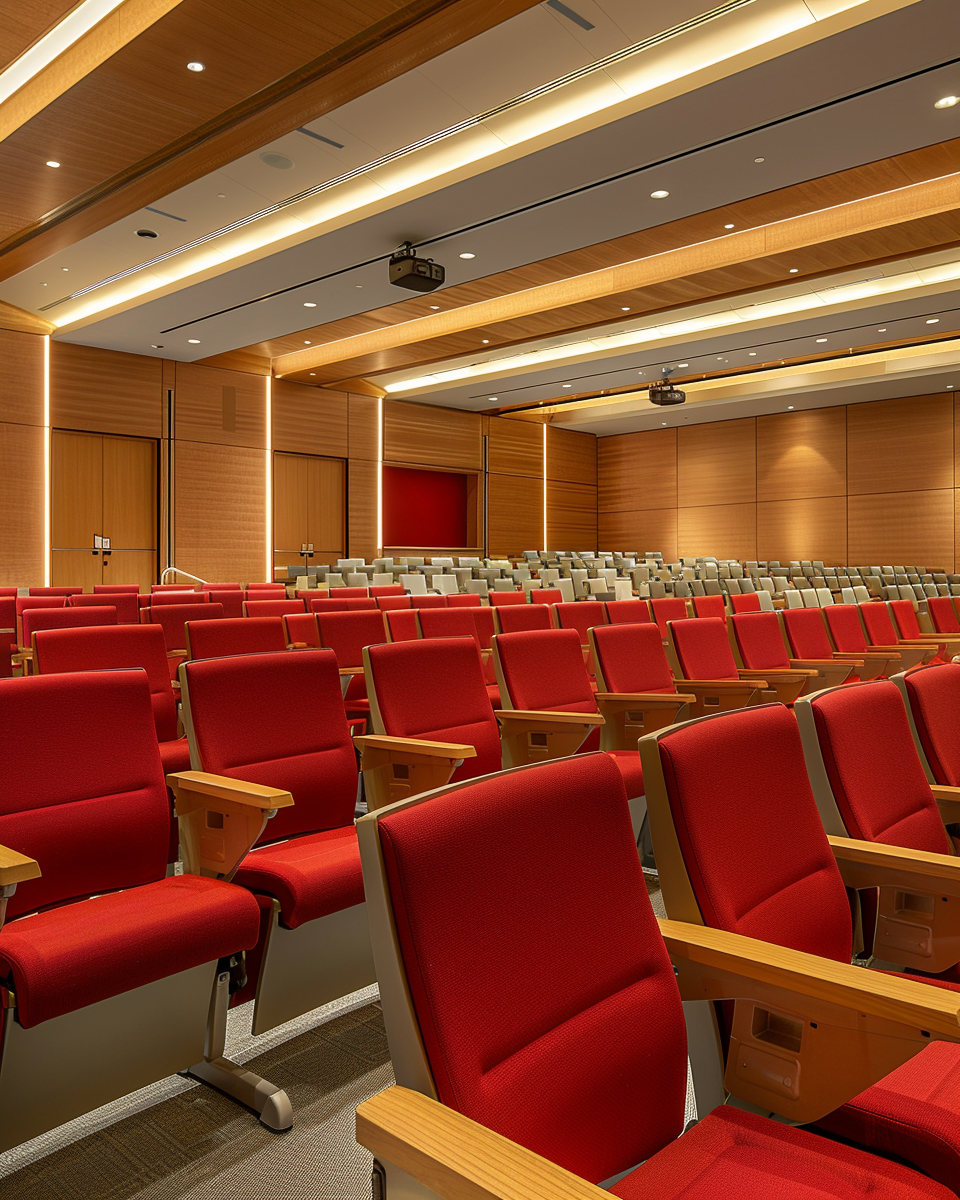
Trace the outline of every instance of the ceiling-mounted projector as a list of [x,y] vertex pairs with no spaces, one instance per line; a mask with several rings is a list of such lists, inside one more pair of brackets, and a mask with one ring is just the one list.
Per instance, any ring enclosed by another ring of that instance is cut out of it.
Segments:
[[665,385],[654,385],[649,388],[648,396],[651,403],[660,406],[666,406],[684,404],[687,395],[681,390]]
[[409,242],[405,242],[394,251],[389,260],[389,279],[391,284],[418,292],[431,292],[445,282],[445,271],[443,267],[432,260],[417,257],[415,247]]

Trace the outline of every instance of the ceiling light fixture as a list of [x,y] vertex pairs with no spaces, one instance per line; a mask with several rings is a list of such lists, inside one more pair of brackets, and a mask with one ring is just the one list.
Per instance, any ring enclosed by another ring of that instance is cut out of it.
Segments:
[[464,252],[459,254],[460,259],[469,260],[473,259],[477,256],[471,252]]
[[304,345],[310,345],[313,343],[312,342],[308,340],[304,340]]
[[794,410],[794,406],[792,405],[790,405],[786,407],[788,407],[788,411],[792,411]]
[[562,386],[564,388],[568,388],[566,389],[572,388],[572,384],[568,383],[564,383]]
[[431,305],[430,308],[435,311],[439,311],[440,306],[435,305]]
[[942,98],[935,103],[934,107],[941,110],[953,107],[960,103],[960,98],[954,95],[950,95]]
[[757,356],[757,352],[749,352],[749,356]]
[[685,368],[689,367],[689,363],[678,363],[678,369],[681,368]]
[[650,194],[652,198],[656,199],[660,199],[667,198],[670,194],[667,190],[659,189],[654,191]]
[[311,308],[316,308],[318,303],[314,302],[304,302],[302,307]]
[[314,372],[310,372],[310,377],[315,377],[316,373]]
[[755,163],[760,164],[765,162],[765,158],[763,157],[756,157],[754,160]]
[[939,323],[940,318],[930,318],[925,321],[926,324],[930,325],[934,324]]
[[662,426],[666,426],[667,424],[667,422],[666,421],[662,421],[661,424]]
[[68,272],[69,270],[69,268],[67,267],[63,267],[60,269],[64,272]]
[[52,168],[59,168],[61,164],[55,160],[47,160],[45,165]]
[[191,344],[200,344],[200,340],[191,338],[192,339],[188,339],[188,343]]
[[489,344],[489,339],[483,339],[481,343],[485,345]]
[[488,401],[492,402],[496,402],[499,398],[495,396],[488,396]]
[[629,312],[631,307],[627,306],[621,306],[621,311],[625,312]]
[[724,225],[724,229],[729,230],[735,229],[735,225],[733,223],[729,223]]
[[816,343],[823,343],[827,342],[828,339],[826,337],[816,338]]
[[946,386],[948,390],[955,388],[953,384],[949,384],[947,385]]
[[187,63],[187,69],[192,72],[197,73],[203,72],[205,69],[205,64],[197,61]]
[[790,268],[788,272],[792,274],[799,273],[799,269],[797,268]]

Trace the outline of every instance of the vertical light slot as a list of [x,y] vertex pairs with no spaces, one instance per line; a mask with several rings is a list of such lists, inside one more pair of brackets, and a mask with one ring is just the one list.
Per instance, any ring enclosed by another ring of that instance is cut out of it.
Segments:
[[50,337],[46,334],[43,338],[43,512],[43,586],[51,586],[52,557],[51,502],[51,440],[50,417]]
[[274,577],[272,470],[272,377],[268,375],[266,379],[265,419],[265,551],[266,581],[272,582]]
[[543,432],[542,445],[542,468],[543,482],[542,505],[542,548],[545,552],[548,548],[547,507],[547,426],[545,422],[542,428]]
[[383,481],[382,477],[383,461],[383,400],[380,396],[377,401],[377,418],[378,430],[377,453],[377,556],[382,556],[383,552]]

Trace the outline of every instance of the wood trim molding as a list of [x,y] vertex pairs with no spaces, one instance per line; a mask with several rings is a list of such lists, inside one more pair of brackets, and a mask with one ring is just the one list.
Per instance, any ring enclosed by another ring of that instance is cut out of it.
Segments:
[[472,304],[283,355],[274,359],[274,373],[281,377],[427,340],[456,334],[500,322],[514,320],[608,296],[780,254],[954,210],[960,205],[960,172],[914,184],[612,266]]
[[0,300],[0,328],[17,332],[22,332],[41,335],[51,334],[55,329],[54,325],[40,317]]

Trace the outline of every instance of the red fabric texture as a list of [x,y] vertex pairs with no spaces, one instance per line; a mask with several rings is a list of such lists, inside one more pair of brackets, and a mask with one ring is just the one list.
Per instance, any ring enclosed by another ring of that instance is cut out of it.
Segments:
[[858,606],[870,644],[875,645],[893,646],[898,643],[899,638],[886,605],[882,603],[871,602]]
[[303,600],[295,599],[286,599],[282,600],[258,600],[246,601],[243,606],[243,616],[248,617],[259,617],[282,616],[295,613],[301,613],[305,611],[305,605]]
[[723,621],[713,618],[702,618],[694,620],[679,620],[671,623],[671,631],[678,661],[684,678],[695,680],[737,680],[739,676]]
[[445,608],[441,609],[427,609],[419,611],[419,624],[422,638],[431,638],[457,636],[472,636],[480,647],[480,639],[473,613],[469,610]]
[[377,608],[381,611],[385,611],[412,608],[412,600],[408,595],[400,596],[377,597]]
[[687,606],[685,599],[674,597],[654,598],[649,602],[654,619],[657,624],[663,638],[667,637],[667,623],[671,621],[680,621],[688,618]]
[[497,610],[497,618],[499,622],[499,628],[502,633],[510,633],[534,630],[546,630],[552,628],[552,621],[550,609],[547,605],[530,604],[523,606],[504,607]]
[[889,602],[889,609],[893,616],[901,637],[908,639],[922,639],[924,635],[920,628],[915,610],[912,601],[902,599]]
[[[674,824],[698,905],[706,925],[849,963],[853,931],[846,893],[809,786],[797,723],[786,706],[774,704],[726,713],[690,722],[662,736],[658,743]],[[729,781],[722,804],[718,802],[717,779]],[[776,779],[777,804],[771,804],[771,783]]]
[[935,629],[939,633],[960,635],[960,622],[952,598],[947,596],[931,597],[927,600],[928,611]]
[[501,769],[501,756],[498,728],[486,687],[479,650],[474,639],[452,637],[391,643],[369,647],[368,652],[376,694],[385,734],[475,745],[476,758],[466,759],[453,776],[454,780],[471,778]]
[[238,589],[214,589],[207,592],[211,602],[221,604],[224,618],[239,618],[243,616],[243,592]]
[[200,604],[191,603],[156,607],[152,606],[148,610],[150,623],[159,625],[162,629],[168,654],[173,651],[186,649],[186,637],[185,626],[186,622],[196,622],[223,619],[223,611],[221,605],[212,603]]
[[282,620],[279,616],[247,619],[229,618],[186,623],[191,658],[204,659],[251,653],[262,653],[285,650],[286,642]]
[[93,590],[93,594],[130,593],[128,594],[139,595],[139,586],[136,584],[127,584],[125,585],[94,585]]
[[444,608],[448,607],[448,597],[444,595],[437,595],[429,594],[427,595],[417,595],[411,596],[411,605],[414,609],[435,608]]
[[550,605],[554,605],[563,601],[563,592],[558,588],[541,588],[532,590],[528,597],[531,604]]
[[285,639],[289,644],[302,643],[309,647],[318,648],[322,645],[319,634],[316,614],[299,612],[288,614],[280,619],[283,621]]
[[722,596],[709,595],[711,596],[697,596],[693,598],[693,606],[696,617],[701,618],[706,617],[719,618],[726,621],[727,617],[726,605]]
[[29,609],[45,608],[49,609],[66,607],[66,597],[16,597],[16,613],[18,617],[25,611]]
[[588,643],[588,628],[605,625],[608,621],[606,606],[602,601],[582,601],[570,603],[561,603],[553,606],[556,620],[559,628],[576,630],[583,645]]
[[356,757],[344,713],[336,658],[331,650],[306,650],[296,653],[253,655],[189,662],[184,668],[199,760],[203,771],[288,790],[294,797],[295,807],[281,809],[268,825],[263,836],[264,842],[352,825],[357,787]]
[[653,623],[653,619],[646,601],[642,599],[611,601],[606,603],[606,608],[609,624]]
[[948,786],[960,786],[960,673],[960,664],[949,663],[935,666],[920,666],[907,673],[905,678],[906,692],[921,745],[931,771],[936,782]]
[[793,652],[793,657],[804,659],[830,659],[833,654],[833,649],[824,624],[823,609],[805,609],[782,610],[783,625]]
[[166,878],[77,904],[55,908],[24,920],[8,922],[0,932],[0,973],[11,976],[17,996],[17,1019],[25,1028],[191,968],[252,947],[256,941],[259,921],[256,900],[239,886],[212,879],[188,875]]
[[322,645],[334,651],[339,668],[361,666],[363,662],[362,650],[365,646],[383,643],[386,639],[383,617],[379,611],[368,612],[326,613],[318,615],[317,621]]
[[369,590],[365,585],[360,587],[331,587],[329,590],[329,597],[337,599],[347,599],[366,598],[371,594]]
[[504,634],[496,636],[496,645],[511,707],[523,710],[550,710],[595,713],[597,708],[583,656],[579,634],[574,628]]
[[448,607],[452,608],[463,607],[482,607],[482,602],[481,597],[474,593],[458,593],[446,596]]
[[22,614],[22,644],[27,647],[31,646],[34,632],[46,629],[99,626],[100,625],[117,625],[117,614],[114,606],[102,606],[79,608],[29,609]]
[[524,592],[515,590],[513,591],[498,591],[489,593],[489,601],[491,606],[496,607],[505,607],[513,605],[527,605],[527,598]]
[[166,592],[152,592],[149,598],[149,607],[162,607],[168,605],[197,604],[206,604],[211,602],[210,592],[184,591],[173,591]]
[[469,477],[465,474],[402,467],[384,464],[382,468],[382,503],[384,544],[389,546],[458,547],[467,545],[467,504]]
[[620,776],[606,755],[592,755],[498,776],[388,815],[378,823],[392,907],[416,1015],[442,1102],[583,1177],[600,1181],[652,1155],[678,1135],[682,1126],[686,1057],[685,1034],[676,982],[648,900]]
[[284,584],[261,583],[250,583],[244,592],[244,599],[256,601],[270,599],[284,599],[287,595],[286,588]]
[[79,587],[30,587],[27,594],[32,597],[37,596],[69,596],[82,594],[83,589]]
[[205,583],[201,585],[201,591],[205,592],[220,591],[242,591],[242,585],[238,582],[214,582],[212,583]]
[[731,616],[731,622],[744,665],[748,669],[762,670],[790,669],[790,659],[783,641],[777,614],[772,612],[758,612]]
[[719,1200],[873,1200],[947,1200],[952,1194],[942,1185],[902,1165],[835,1142],[811,1132],[723,1105],[716,1109],[683,1136],[611,1188],[611,1194],[626,1200]]
[[106,605],[114,607],[116,614],[116,624],[139,624],[140,612],[137,595],[128,593],[115,593],[109,596],[101,594],[72,596],[69,601],[69,607],[76,609]]
[[172,584],[157,584],[151,585],[151,594],[155,594],[169,592],[177,592],[194,594],[201,590],[195,585],[180,583],[174,583]]
[[[383,597],[396,597],[405,595],[405,591],[403,587],[399,585],[390,585],[372,586],[367,589],[367,593],[372,597],[378,598]],[[331,589],[331,594],[336,593],[340,589]]]
[[760,600],[757,593],[749,593],[741,594],[731,593],[730,598],[733,614],[761,612]]
[[156,736],[160,742],[176,741],[177,737],[177,714],[167,662],[165,643],[162,629],[155,625],[124,625],[42,631],[36,634],[36,663],[41,676],[68,672],[111,671],[126,668],[142,668],[147,676]]
[[[38,676],[0,681],[0,774],[5,782],[0,794],[0,844],[37,859],[43,875],[20,884],[9,902],[7,918],[64,901],[162,879],[166,871],[170,815],[145,672],[135,669]],[[101,630],[48,632],[49,637],[95,633]]]
[[905,709],[898,687],[890,681],[877,680],[828,691],[811,701],[822,758],[840,814],[850,837],[936,853],[950,853],[950,846],[938,809],[915,749]]
[[622,626],[596,627],[593,635],[598,667],[609,692],[676,692],[676,688],[665,653],[658,627],[652,623]]
[[339,600],[332,600],[328,598],[311,598],[308,605],[309,610],[317,613],[326,612],[376,610],[379,603],[373,597]]
[[[860,618],[860,605],[830,605],[822,610],[837,650],[846,653],[868,653],[868,648]],[[865,604],[864,608],[871,607]]]
[[165,778],[168,774],[190,770],[190,751],[187,737],[184,737],[158,743],[163,771]]
[[416,609],[387,611],[383,614],[390,640],[395,642],[420,639],[420,631],[418,615]]

